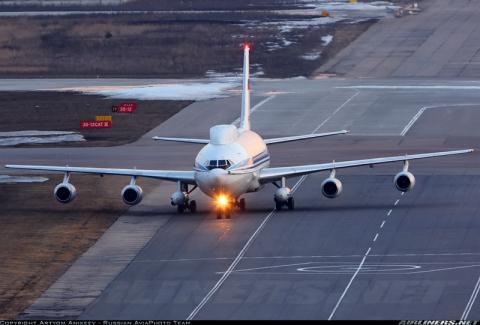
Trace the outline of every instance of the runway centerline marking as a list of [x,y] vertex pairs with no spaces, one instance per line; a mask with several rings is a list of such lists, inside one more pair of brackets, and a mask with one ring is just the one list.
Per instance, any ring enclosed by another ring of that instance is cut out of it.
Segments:
[[[372,247],[370,246],[367,251],[364,255],[356,271],[351,278],[349,282],[343,292],[332,311],[328,319],[328,320],[332,320],[333,316],[335,315],[336,311],[340,305],[349,289],[355,279],[360,272],[361,269],[364,264],[367,257],[370,252]],[[373,240],[373,243],[375,243],[379,236],[379,232],[377,232]],[[381,223],[380,229],[382,229],[385,224],[386,220],[383,220],[382,225]],[[393,210],[391,208],[386,215],[388,216],[391,214]],[[401,199],[397,199],[394,204],[396,207],[400,200]],[[479,280],[480,282],[480,277]]]
[[356,270],[356,271],[352,276],[350,280],[339,299],[336,304],[329,317],[328,320],[332,320],[333,317],[336,311],[343,300],[350,287],[355,279],[356,278],[365,262],[366,259],[371,249],[371,247],[370,246],[364,255],[361,262]]
[[[248,240],[232,263],[227,270],[207,294],[202,300],[195,308],[185,320],[192,320],[218,290],[221,286],[227,279],[233,271],[243,257],[245,253],[258,234],[259,234],[265,225],[271,217],[276,212],[274,208],[265,218]],[[341,105],[325,120],[316,127],[310,134],[315,133],[322,126],[332,117],[337,113],[359,94],[359,92],[357,92],[348,99]],[[297,190],[307,177],[307,175],[303,175],[295,184],[292,188],[292,194]],[[262,105],[269,100],[275,97],[275,94],[259,103],[253,107],[252,111]],[[237,121],[235,121],[231,124],[233,124]]]

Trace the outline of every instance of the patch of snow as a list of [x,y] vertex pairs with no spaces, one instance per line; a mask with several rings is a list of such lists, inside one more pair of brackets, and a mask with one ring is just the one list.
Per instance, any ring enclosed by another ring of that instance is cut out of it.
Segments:
[[0,132],[0,137],[15,137],[36,136],[44,136],[63,135],[67,135],[74,134],[77,132],[71,131],[46,131],[30,130],[26,130],[24,131]]
[[60,135],[52,136],[39,137],[25,136],[0,137],[0,146],[13,146],[21,144],[44,144],[64,142],[72,142],[85,141],[83,135],[75,133],[75,134]]
[[307,60],[311,61],[316,60],[321,57],[321,52],[309,52],[311,53],[307,53],[299,57],[305,60]]
[[294,41],[291,41],[287,39],[284,37],[280,36],[277,42],[271,42],[273,41],[267,42],[265,44],[267,48],[267,51],[271,52],[277,50],[287,47],[295,43]]
[[333,38],[333,36],[331,35],[327,35],[322,37],[321,36],[322,44],[323,46],[327,46],[332,42]]
[[204,100],[227,97],[226,91],[238,86],[239,82],[228,81],[223,82],[188,83],[176,84],[158,84],[142,86],[98,87],[68,88],[61,89],[65,91],[76,91],[89,94],[98,94],[112,98],[125,99],[152,100]]
[[319,26],[339,22],[346,19],[340,15],[339,17],[323,17],[313,18],[302,20],[291,20],[285,21],[269,22],[263,23],[266,25],[276,25],[281,33],[286,33],[290,32],[295,29],[307,29],[315,26]]
[[48,178],[42,177],[34,177],[20,176],[0,175],[0,183],[12,184],[17,183],[42,183],[48,181]]
[[311,8],[332,11],[340,11],[338,10],[347,11],[367,11],[371,10],[376,11],[382,11],[399,8],[391,2],[383,1],[377,1],[368,3],[364,2],[351,3],[348,1],[337,1],[315,0],[303,0],[304,3]]

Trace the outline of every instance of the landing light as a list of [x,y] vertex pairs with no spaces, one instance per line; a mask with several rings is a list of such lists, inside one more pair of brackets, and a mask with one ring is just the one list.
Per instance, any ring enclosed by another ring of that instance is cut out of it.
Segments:
[[229,202],[228,197],[226,195],[222,194],[217,197],[216,202],[219,207],[224,207],[228,206]]

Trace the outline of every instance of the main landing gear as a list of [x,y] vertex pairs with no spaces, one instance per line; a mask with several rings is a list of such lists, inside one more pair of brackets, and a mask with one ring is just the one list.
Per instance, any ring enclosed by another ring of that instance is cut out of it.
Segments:
[[190,190],[188,189],[188,185],[180,182],[178,184],[177,191],[172,194],[171,199],[171,204],[177,207],[177,212],[181,214],[187,210],[194,214],[197,210],[196,200],[190,200],[189,197],[190,193],[194,191],[197,186],[195,186]]
[[183,204],[178,204],[177,207],[177,212],[179,213],[183,213],[187,210],[188,210],[192,213],[195,213],[197,209],[196,201],[194,200],[188,200]]
[[215,211],[216,213],[217,219],[222,219],[224,216],[227,220],[231,218],[231,214],[234,207],[238,207],[241,212],[245,211],[246,207],[246,200],[243,198],[239,200],[238,199],[234,200],[229,199],[227,196],[223,195],[219,195],[215,200],[216,207]]
[[285,205],[287,206],[288,210],[294,210],[295,206],[294,198],[292,197],[291,197],[286,200],[288,201],[275,201],[275,207],[277,211],[279,211],[283,209],[281,208]]

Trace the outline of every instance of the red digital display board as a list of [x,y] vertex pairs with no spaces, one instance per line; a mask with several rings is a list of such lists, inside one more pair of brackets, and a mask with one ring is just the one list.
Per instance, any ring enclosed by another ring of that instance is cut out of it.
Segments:
[[122,103],[118,105],[114,105],[112,108],[112,112],[119,113],[132,113],[136,110],[137,106],[137,104],[135,103]]

